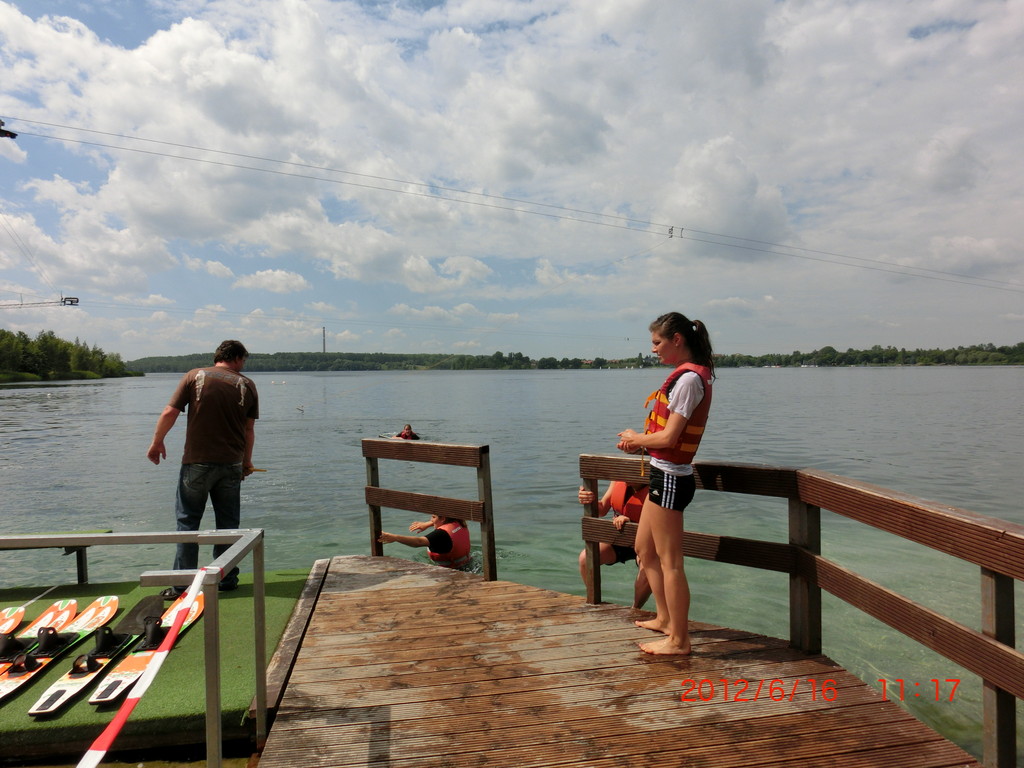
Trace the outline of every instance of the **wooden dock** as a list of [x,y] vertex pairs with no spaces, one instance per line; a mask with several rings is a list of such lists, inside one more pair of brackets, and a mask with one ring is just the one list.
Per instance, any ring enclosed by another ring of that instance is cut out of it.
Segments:
[[331,559],[277,712],[258,768],[353,766],[420,768],[571,766],[685,766],[696,768],[831,766],[848,768],[980,766],[970,756],[825,657],[790,649],[785,641],[723,627],[693,623],[694,654],[688,658],[654,658],[637,651],[635,643],[652,635],[632,625],[633,611],[620,606],[587,604],[582,597],[464,574],[397,558],[356,556]]

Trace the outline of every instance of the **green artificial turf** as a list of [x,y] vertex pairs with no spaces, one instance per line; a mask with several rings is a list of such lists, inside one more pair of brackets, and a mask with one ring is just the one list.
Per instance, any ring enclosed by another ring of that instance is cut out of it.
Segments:
[[[204,623],[201,619],[182,635],[161,668],[158,675],[130,717],[113,749],[166,744],[204,743],[205,739],[205,692]],[[118,706],[100,709],[86,701],[96,686],[89,689],[62,711],[47,719],[34,718],[26,713],[47,688],[69,670],[73,658],[94,648],[93,638],[88,638],[0,703],[0,741],[3,758],[82,754],[115,715]],[[247,714],[255,692],[252,616],[253,609],[251,575],[243,574],[239,590],[220,594],[220,628],[222,725],[226,739],[248,734]],[[122,616],[145,596],[156,594],[161,590],[130,583],[71,585],[59,587],[28,607],[22,629],[56,599],[75,598],[81,611],[97,596],[112,594],[119,596],[119,611],[110,624],[115,629]],[[295,570],[266,573],[266,626],[268,663],[281,637],[309,573]],[[22,604],[40,594],[36,587],[0,591],[0,608]]]

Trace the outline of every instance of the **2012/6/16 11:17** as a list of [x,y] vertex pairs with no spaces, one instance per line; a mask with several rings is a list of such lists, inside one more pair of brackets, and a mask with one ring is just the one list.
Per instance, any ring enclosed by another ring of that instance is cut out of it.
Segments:
[[[943,680],[932,678],[923,683],[907,681],[903,679],[896,678],[892,680],[880,679],[882,697],[886,699],[891,698],[890,694],[896,694],[895,699],[901,701],[917,698],[931,698],[934,689],[934,701],[952,701],[962,679],[947,678]],[[948,698],[943,697],[943,684],[951,686],[948,693]],[[889,684],[895,684],[891,690]]]

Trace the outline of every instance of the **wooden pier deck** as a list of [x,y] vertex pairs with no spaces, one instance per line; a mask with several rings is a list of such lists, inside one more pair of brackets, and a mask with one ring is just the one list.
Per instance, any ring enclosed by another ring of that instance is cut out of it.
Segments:
[[979,766],[978,762],[824,656],[790,650],[785,641],[723,627],[693,624],[694,655],[688,658],[652,658],[637,651],[635,643],[652,635],[632,625],[633,611],[620,606],[586,604],[583,598],[507,582],[493,581],[396,558],[340,557],[331,560],[258,768],[358,766],[416,768],[571,766],[686,766],[694,768],[833,766],[842,768]]

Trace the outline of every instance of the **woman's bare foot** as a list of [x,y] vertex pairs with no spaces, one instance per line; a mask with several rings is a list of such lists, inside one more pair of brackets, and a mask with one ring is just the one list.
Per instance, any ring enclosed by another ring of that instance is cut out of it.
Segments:
[[637,627],[665,634],[667,630],[667,626],[666,623],[658,619],[658,617],[645,620],[635,620],[634,623]]
[[670,637],[666,637],[649,643],[640,643],[639,648],[646,653],[653,655],[690,655],[692,651],[688,638],[685,644],[678,644],[672,641]]

